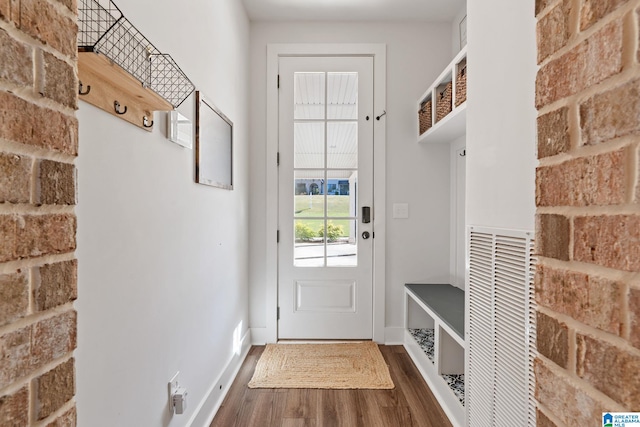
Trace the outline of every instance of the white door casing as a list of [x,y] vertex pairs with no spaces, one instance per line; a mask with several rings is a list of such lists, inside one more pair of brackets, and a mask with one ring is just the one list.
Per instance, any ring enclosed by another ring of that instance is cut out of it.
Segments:
[[[266,291],[264,296],[266,315],[265,323],[261,324],[259,318],[252,328],[252,343],[259,344],[277,342],[278,270],[278,244],[276,240],[278,225],[278,169],[277,164],[278,142],[278,92],[277,83],[279,58],[287,56],[371,56],[374,61],[374,113],[381,114],[386,108],[386,45],[382,44],[267,44],[267,79],[266,144],[265,151],[266,173],[266,187],[265,232],[268,237],[265,241],[266,265],[265,283]],[[385,343],[385,267],[386,215],[384,207],[386,203],[386,118],[374,122],[374,199],[379,208],[374,214],[373,219],[376,235],[373,244],[374,259],[373,270],[373,338],[376,342]],[[392,343],[398,341],[391,338]]]
[[339,57],[282,57],[279,62],[279,235],[278,303],[279,307],[278,339],[372,339],[372,301],[373,223],[362,214],[366,206],[373,213],[373,57]]

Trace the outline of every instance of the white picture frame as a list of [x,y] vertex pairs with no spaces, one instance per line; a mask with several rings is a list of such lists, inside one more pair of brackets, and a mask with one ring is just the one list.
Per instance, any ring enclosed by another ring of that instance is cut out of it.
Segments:
[[173,110],[168,112],[167,121],[167,139],[179,145],[189,149],[193,149],[193,126],[192,121],[177,111]]
[[460,44],[460,49],[464,48],[466,46],[467,42],[467,16],[465,15],[462,19],[459,24]]

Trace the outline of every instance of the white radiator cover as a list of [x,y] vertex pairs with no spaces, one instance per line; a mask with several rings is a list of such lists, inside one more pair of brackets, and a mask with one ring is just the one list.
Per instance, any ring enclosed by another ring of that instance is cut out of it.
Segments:
[[466,377],[467,425],[471,427],[516,426],[536,426],[535,382],[533,363],[536,353],[534,276],[535,262],[532,232],[470,226],[467,232],[467,326],[467,373]]

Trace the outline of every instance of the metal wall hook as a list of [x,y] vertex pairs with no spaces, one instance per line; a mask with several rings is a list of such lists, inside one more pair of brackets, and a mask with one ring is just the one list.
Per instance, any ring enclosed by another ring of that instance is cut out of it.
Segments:
[[149,128],[153,127],[154,122],[153,119],[150,123],[149,121],[147,117],[148,116],[143,116],[143,125],[145,128]]
[[461,154],[460,152],[459,155],[461,157],[465,157],[466,155],[466,150],[462,150]]
[[86,91],[83,92],[83,85],[81,81],[79,81],[79,92],[78,90],[79,95],[87,95],[90,93],[91,87],[92,86],[88,85],[86,87]]
[[387,114],[385,109],[384,111],[383,109],[383,113],[380,115],[376,117],[376,120],[380,121],[378,120],[382,119],[380,118],[386,115]]
[[118,101],[114,101],[114,108],[116,113],[120,115],[122,115],[126,113],[127,111],[127,106],[124,106],[124,110],[122,111],[120,111],[120,104]]

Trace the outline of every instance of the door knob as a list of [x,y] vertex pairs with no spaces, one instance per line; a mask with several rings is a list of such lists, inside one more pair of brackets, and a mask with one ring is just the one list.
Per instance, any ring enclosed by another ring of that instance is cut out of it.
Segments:
[[371,234],[367,231],[364,231],[362,234],[362,238],[365,239],[369,239],[370,235]]

